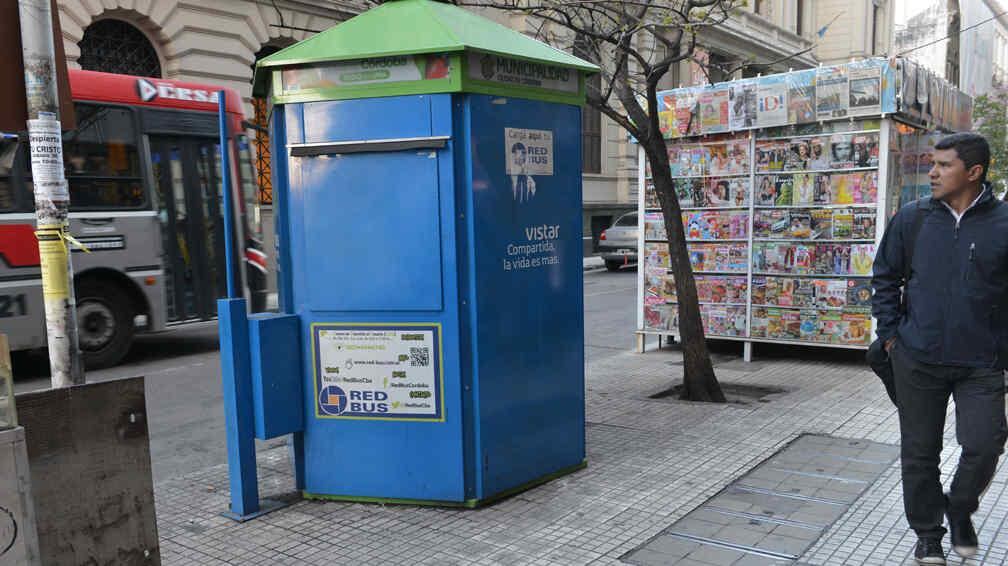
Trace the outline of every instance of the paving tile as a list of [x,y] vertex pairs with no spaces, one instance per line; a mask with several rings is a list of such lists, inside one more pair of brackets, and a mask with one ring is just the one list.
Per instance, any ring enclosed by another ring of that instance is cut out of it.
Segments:
[[[586,396],[588,468],[482,510],[461,510],[304,501],[241,525],[218,516],[228,503],[227,466],[220,465],[154,485],[163,564],[212,566],[228,564],[342,564],[591,565],[596,566],[693,564],[707,566],[735,553],[733,566],[782,564],[780,560],[724,549],[696,555],[701,548],[677,543],[661,533],[685,516],[719,527],[715,535],[730,527],[723,519],[693,514],[698,507],[754,468],[775,467],[820,475],[758,476],[763,489],[798,489],[790,493],[852,503],[849,508],[792,506],[773,517],[825,526],[821,537],[799,557],[798,564],[825,566],[853,564],[888,565],[908,563],[916,539],[906,528],[897,462],[899,421],[881,386],[860,360],[824,362],[810,349],[806,358],[762,359],[751,367],[732,360],[717,367],[720,380],[745,385],[782,386],[789,390],[765,403],[720,406],[647,398],[681,378],[682,366],[669,366],[682,355],[672,350],[614,356],[590,361],[586,369]],[[980,556],[966,564],[1003,564],[1008,556],[1008,465],[1002,462],[975,518],[980,534]],[[293,492],[294,482],[286,446],[259,451],[259,485],[263,496]],[[804,533],[793,526],[757,520],[738,529],[737,538],[749,546],[756,537],[796,548]],[[941,459],[942,477],[947,486],[959,456],[953,410],[950,404]],[[724,498],[724,506],[760,515],[765,509],[756,498]],[[666,552],[633,549],[660,540]],[[830,481],[830,475],[857,481]],[[789,445],[795,454],[778,452]],[[875,483],[864,483],[881,471]]]

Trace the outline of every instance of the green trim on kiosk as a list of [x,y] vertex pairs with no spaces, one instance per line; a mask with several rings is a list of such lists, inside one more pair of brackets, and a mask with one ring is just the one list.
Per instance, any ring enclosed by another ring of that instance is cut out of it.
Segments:
[[[579,105],[585,101],[584,76],[600,72],[597,66],[455,5],[429,0],[394,0],[383,4],[259,61],[253,78],[253,95],[259,97],[272,96],[272,103],[277,104],[422,94],[467,92],[525,98]],[[480,69],[470,68],[469,60],[479,59]]]
[[303,498],[307,500],[332,501],[358,503],[369,503],[387,505],[404,505],[467,508],[471,509],[485,506],[519,493],[547,483],[558,478],[578,471],[587,467],[587,460],[583,460],[581,463],[535,479],[485,499],[468,499],[460,502],[452,501],[404,499],[358,496],[350,496],[315,494],[306,491],[302,493]]

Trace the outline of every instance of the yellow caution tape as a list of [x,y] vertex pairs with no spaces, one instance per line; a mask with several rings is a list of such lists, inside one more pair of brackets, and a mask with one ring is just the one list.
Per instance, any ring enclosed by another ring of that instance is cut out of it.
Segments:
[[91,251],[81,242],[74,237],[68,232],[64,231],[61,231],[61,236],[64,240],[69,242],[78,248],[86,253],[91,253]]

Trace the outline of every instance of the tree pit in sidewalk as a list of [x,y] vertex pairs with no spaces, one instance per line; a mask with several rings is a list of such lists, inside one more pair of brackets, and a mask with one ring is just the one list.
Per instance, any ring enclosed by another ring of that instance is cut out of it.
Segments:
[[[743,405],[749,405],[755,403],[769,403],[790,391],[780,387],[760,385],[721,382],[720,385],[728,404]],[[683,398],[684,386],[680,383],[670,388],[649,396],[649,399],[662,400],[667,399],[679,401],[689,401]]]

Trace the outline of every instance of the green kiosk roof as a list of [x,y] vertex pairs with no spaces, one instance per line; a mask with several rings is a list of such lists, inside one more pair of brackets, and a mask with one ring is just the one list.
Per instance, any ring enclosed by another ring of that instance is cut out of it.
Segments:
[[584,100],[583,75],[599,72],[597,66],[455,5],[429,0],[397,0],[390,1],[272,55],[258,62],[253,87],[255,96],[265,96],[272,90],[274,102],[281,103],[439,92],[482,92],[578,103]]

